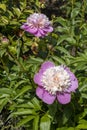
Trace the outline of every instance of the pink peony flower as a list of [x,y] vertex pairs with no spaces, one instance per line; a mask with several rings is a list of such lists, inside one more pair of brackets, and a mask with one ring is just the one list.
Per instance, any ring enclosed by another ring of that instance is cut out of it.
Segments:
[[46,15],[37,13],[33,13],[35,14],[31,14],[27,19],[27,22],[22,25],[21,28],[22,29],[32,34],[37,37],[42,37],[48,35],[46,34],[53,31],[53,27],[51,26],[51,22],[49,20]]
[[73,73],[71,72],[69,68],[62,65],[60,66],[55,66],[53,62],[48,61],[42,64],[40,69],[38,73],[36,73],[34,77],[34,82],[39,85],[38,86],[36,89],[36,95],[46,103],[48,104],[52,104],[56,99],[62,104],[66,104],[70,102],[71,100],[71,92],[75,92],[75,91],[78,87],[78,83],[77,79]]

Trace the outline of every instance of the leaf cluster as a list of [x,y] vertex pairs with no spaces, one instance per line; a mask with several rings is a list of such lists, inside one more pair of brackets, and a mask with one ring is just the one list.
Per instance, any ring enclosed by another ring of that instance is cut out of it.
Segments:
[[[13,0],[1,0],[0,3],[0,63],[0,129],[3,130],[82,130],[87,129],[87,16],[86,18],[87,12],[87,0],[82,1],[78,0],[67,1],[63,0],[60,5],[57,9],[58,12],[61,12],[61,14],[54,11],[52,14],[45,9],[45,12],[41,9],[48,8],[50,1],[48,3],[44,0]],[[66,105],[62,105],[55,101],[52,105],[48,105],[44,103],[36,96],[35,92],[37,85],[34,84],[33,77],[38,71],[40,67],[43,62],[48,60],[53,61],[57,66],[62,64],[68,66],[71,70],[76,76],[79,82],[79,86],[75,93],[72,93],[72,98],[70,103]],[[28,16],[34,12],[43,13],[49,16],[50,14],[50,19],[53,25],[54,31],[50,34],[43,38],[38,38],[20,29],[20,27],[26,20]],[[56,6],[54,1],[52,8],[53,11]],[[52,5],[53,0],[50,4]],[[57,2],[60,3],[60,1]]]

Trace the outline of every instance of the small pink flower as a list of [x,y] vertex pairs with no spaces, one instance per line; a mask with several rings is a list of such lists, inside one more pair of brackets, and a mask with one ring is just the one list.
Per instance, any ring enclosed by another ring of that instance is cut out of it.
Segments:
[[36,89],[36,95],[46,103],[48,104],[52,104],[56,99],[62,104],[66,104],[70,102],[71,100],[71,92],[75,92],[75,91],[78,87],[78,83],[77,79],[73,73],[71,72],[69,68],[62,65],[60,66],[55,66],[53,62],[48,61],[42,64],[40,69],[38,73],[36,73],[34,77],[34,82],[39,85],[38,86]]
[[9,41],[10,40],[6,38],[8,37],[3,36],[1,39],[1,42],[4,43],[8,43]]
[[46,15],[37,13],[33,13],[35,14],[31,14],[27,19],[27,22],[22,25],[21,28],[22,29],[32,34],[37,37],[43,37],[47,35],[47,33],[52,32],[53,31],[53,27],[51,26],[51,22],[49,20]]

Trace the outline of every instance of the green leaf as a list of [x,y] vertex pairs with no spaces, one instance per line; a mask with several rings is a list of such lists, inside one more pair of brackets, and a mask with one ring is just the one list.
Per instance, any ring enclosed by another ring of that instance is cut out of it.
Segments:
[[39,58],[30,57],[30,63],[36,63],[34,64],[41,63],[43,62],[43,59]]
[[5,11],[6,11],[6,5],[4,4],[0,4],[0,8]]
[[62,128],[58,128],[55,130],[67,130],[67,127],[60,127]]
[[3,16],[2,15],[1,20],[6,26],[9,22],[9,20],[6,16]]
[[60,128],[55,129],[57,130],[80,130],[80,129],[72,127],[62,127]]
[[25,81],[25,79],[20,81],[16,84],[15,85],[15,89],[19,88],[18,87],[24,83],[28,83],[26,82],[30,81],[26,79]]
[[10,115],[12,116],[25,115],[31,114],[35,115],[36,114],[34,110],[32,109],[18,109],[18,111],[16,112],[14,112]]
[[81,93],[82,98],[87,99],[87,92],[85,93]]
[[68,21],[65,19],[61,17],[57,17],[57,19],[53,22],[58,22],[59,23],[63,26],[67,26]]
[[[64,112],[63,115],[63,120],[62,118],[63,125],[66,124],[66,121],[67,123],[72,115],[72,113],[73,111],[74,112],[71,106],[66,106],[63,111]],[[71,111],[72,111],[72,112],[71,112]]]
[[56,56],[52,56],[53,60],[57,61],[58,63],[65,64],[64,60],[63,59]]
[[20,24],[18,23],[20,22],[16,21],[16,19],[13,19],[13,21],[10,21],[10,25],[14,25],[12,26],[16,25],[14,26],[17,27],[15,26]]
[[38,115],[34,118],[33,125],[33,130],[38,130],[38,129],[39,125],[38,127],[39,121],[39,115]]
[[34,106],[31,102],[27,102],[27,103],[17,105],[16,107],[19,108],[30,108],[28,109],[33,108],[34,108]]
[[28,116],[28,117],[21,119],[19,123],[18,121],[17,127],[19,127],[25,124],[35,118],[35,116]]
[[0,50],[0,57],[1,57],[6,53],[6,49],[2,48]]
[[85,124],[80,124],[76,127],[79,128],[81,130],[81,129],[85,130],[83,129],[87,130],[87,123]]
[[40,110],[41,108],[40,103],[39,105],[39,100],[38,99],[34,97],[32,101],[33,104],[36,110]]
[[6,104],[7,104],[8,100],[7,98],[3,98],[5,99],[0,99],[0,113]]
[[18,8],[13,8],[13,10],[18,17],[20,17],[21,13],[20,9]]
[[67,37],[65,40],[71,44],[76,44],[76,40],[72,37]]
[[54,103],[48,106],[49,108],[49,114],[53,117],[51,118],[55,117],[57,110],[57,105],[55,101]]
[[76,128],[82,129],[86,129],[87,130],[87,121],[83,119],[79,121],[79,126],[78,124]]
[[69,56],[70,56],[69,51],[64,48],[64,47],[57,46],[56,48],[62,52],[68,55]]
[[21,96],[22,95],[30,89],[31,89],[31,86],[27,86],[29,85],[25,86],[22,88],[14,99],[14,100]]
[[40,130],[50,130],[51,121],[48,115],[46,114],[41,118],[40,125]]
[[78,8],[74,8],[71,13],[71,18],[75,18],[79,13],[80,9]]
[[12,90],[8,88],[0,88],[0,94],[12,94]]
[[61,33],[65,33],[70,31],[70,27],[63,27],[59,26],[54,30]]

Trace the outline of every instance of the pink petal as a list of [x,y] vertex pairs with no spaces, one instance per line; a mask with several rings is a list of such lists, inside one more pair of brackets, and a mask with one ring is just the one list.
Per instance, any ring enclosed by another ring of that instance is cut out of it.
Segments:
[[57,101],[58,99],[59,103],[64,104],[66,104],[70,102],[71,100],[71,94],[69,93],[58,93],[57,96]]
[[38,73],[34,75],[34,82],[39,85],[42,86],[41,77],[42,79],[42,74],[40,73]]
[[41,99],[42,99],[44,91],[45,90],[41,87],[37,87],[36,90],[36,95]]
[[39,29],[36,33],[33,34],[38,37],[42,37],[44,36],[40,33]]
[[53,31],[53,27],[49,26],[49,27],[43,29],[44,32],[52,32]]
[[48,104],[52,104],[56,98],[56,94],[55,96],[48,93],[45,89],[41,87],[37,87],[36,91],[36,95],[41,99],[44,100],[42,101]]
[[29,27],[25,22],[21,27],[21,29],[25,30],[29,28]]
[[34,27],[32,28],[28,27],[30,28],[28,28],[24,30],[30,33],[35,34],[36,34],[38,30],[38,29]]
[[74,80],[75,79],[75,75],[72,73],[68,67],[63,68],[67,71],[70,76],[71,80]]
[[51,67],[54,67],[55,65],[53,62],[47,61],[45,62],[41,65],[40,73],[41,72],[43,72],[47,69]]
[[75,77],[75,79],[71,81],[71,85],[68,89],[68,92],[75,92],[75,91],[78,87],[78,81]]
[[67,91],[68,92],[75,92],[75,91],[78,87],[78,81],[74,74],[72,73],[68,67],[65,68],[65,69],[68,73],[70,76],[71,84]]
[[70,76],[71,81],[72,80],[75,80],[76,78],[74,74],[70,71],[68,72]]
[[27,23],[24,23],[21,27],[21,29],[23,29],[28,32],[32,34],[34,34],[38,32],[38,29],[34,27],[31,28]]
[[70,87],[68,89],[69,92],[75,92],[75,91],[78,87],[78,81],[74,74],[71,72],[69,72],[71,83]]
[[45,32],[41,29],[39,29],[39,31],[43,37],[44,36],[48,33]]

